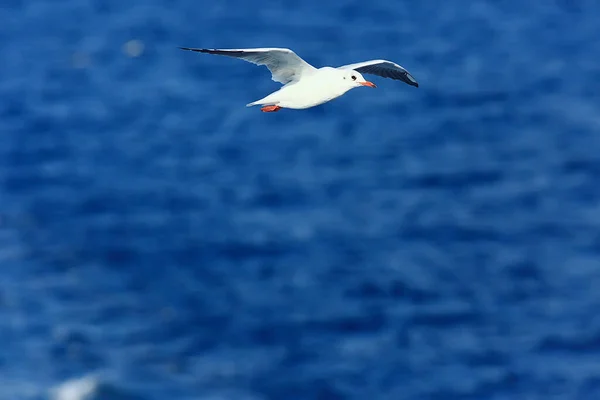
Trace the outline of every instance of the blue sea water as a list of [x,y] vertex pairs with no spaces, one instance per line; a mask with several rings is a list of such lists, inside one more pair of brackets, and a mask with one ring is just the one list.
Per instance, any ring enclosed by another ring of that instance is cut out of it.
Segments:
[[[191,399],[204,400],[340,399],[599,399],[600,391],[600,4],[596,1],[389,1],[288,2],[117,0],[4,0],[0,13],[0,353],[0,399],[117,400]],[[266,69],[234,59],[180,51],[177,46],[224,48],[284,46],[291,48],[314,66],[339,65],[383,57],[405,66],[421,84],[419,88],[373,76],[378,89],[358,89],[314,109],[266,114],[244,105],[279,88]]]

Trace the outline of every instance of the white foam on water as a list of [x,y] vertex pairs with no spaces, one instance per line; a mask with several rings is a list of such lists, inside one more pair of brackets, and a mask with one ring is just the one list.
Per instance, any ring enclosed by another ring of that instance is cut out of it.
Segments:
[[50,398],[53,400],[84,400],[91,399],[94,394],[98,389],[99,383],[97,379],[90,376],[70,380],[60,384],[50,390]]

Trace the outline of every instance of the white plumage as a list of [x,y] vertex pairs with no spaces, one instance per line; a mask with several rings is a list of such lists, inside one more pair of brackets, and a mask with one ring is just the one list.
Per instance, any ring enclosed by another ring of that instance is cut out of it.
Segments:
[[316,106],[337,98],[353,88],[363,86],[376,87],[373,83],[365,80],[362,74],[370,74],[402,81],[412,86],[418,87],[418,83],[410,73],[400,65],[386,60],[373,60],[341,66],[336,68],[332,67],[315,68],[289,49],[283,48],[214,49],[209,49],[180,47],[181,49],[203,53],[221,55],[239,58],[254,64],[267,66],[272,75],[272,80],[285,86],[261,99],[248,104],[246,106],[263,105],[262,111],[269,112],[277,111],[282,108],[303,109]]

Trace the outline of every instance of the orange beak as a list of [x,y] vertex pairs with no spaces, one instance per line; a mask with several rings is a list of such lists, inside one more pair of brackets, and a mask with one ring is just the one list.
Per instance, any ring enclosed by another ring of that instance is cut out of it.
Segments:
[[372,88],[376,88],[376,85],[374,83],[367,81],[363,82],[360,83],[364,86],[367,86]]

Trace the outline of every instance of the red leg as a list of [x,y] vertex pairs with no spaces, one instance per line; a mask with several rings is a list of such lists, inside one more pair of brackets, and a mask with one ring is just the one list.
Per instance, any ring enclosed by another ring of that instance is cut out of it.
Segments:
[[281,107],[277,105],[268,105],[261,108],[261,111],[266,112],[275,112],[279,111],[282,107]]

